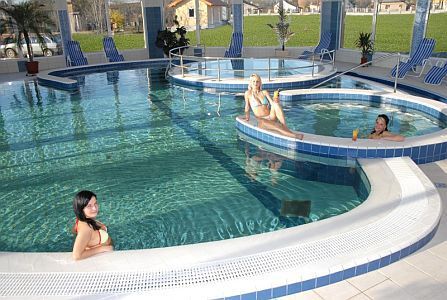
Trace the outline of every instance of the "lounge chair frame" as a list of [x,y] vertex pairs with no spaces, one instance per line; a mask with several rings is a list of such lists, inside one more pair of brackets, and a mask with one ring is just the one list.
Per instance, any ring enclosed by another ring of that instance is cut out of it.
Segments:
[[117,49],[114,41],[112,37],[108,36],[103,38],[103,46],[104,52],[106,57],[109,62],[120,62],[124,61],[124,59],[123,55],[119,53]]
[[78,41],[71,40],[67,42],[66,57],[66,65],[69,66],[79,66],[88,65],[88,61],[86,57],[84,55],[81,49],[80,45]]

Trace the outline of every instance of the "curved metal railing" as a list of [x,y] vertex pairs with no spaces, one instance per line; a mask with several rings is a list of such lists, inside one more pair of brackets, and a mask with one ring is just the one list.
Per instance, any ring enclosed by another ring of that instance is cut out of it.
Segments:
[[[268,63],[267,68],[244,68],[238,69],[225,67],[226,62],[230,61],[235,65],[247,58],[209,57],[204,56],[184,55],[183,52],[187,47],[196,48],[193,46],[181,46],[173,49],[169,51],[169,64],[165,75],[167,75],[170,70],[176,68],[180,69],[181,76],[185,78],[185,74],[190,74],[194,72],[206,76],[211,79],[221,80],[223,74],[232,72],[234,74],[235,71],[255,73],[260,72],[267,72],[268,76],[268,81],[270,81],[274,78],[280,78],[290,76],[289,74],[283,76],[273,75],[292,71],[300,69],[312,69],[311,74],[313,78],[316,74],[315,70],[321,67],[330,65],[333,71],[335,63],[335,51],[328,51],[327,53],[331,60],[325,60],[321,59],[315,55],[311,56],[311,65],[290,67],[285,66],[277,67],[272,66],[271,60],[280,58],[291,60],[295,59],[298,60],[298,58],[288,57],[261,57],[257,59],[267,59]],[[210,67],[210,62],[216,62],[217,66]],[[191,64],[194,62],[198,64]]]
[[311,89],[318,87],[330,81],[356,69],[373,63],[394,57],[397,57],[396,74],[394,80],[394,93],[396,93],[397,89],[397,85],[398,79],[399,69],[401,58],[401,54],[399,53],[389,53],[376,58],[372,60],[356,66],[335,75],[315,85],[310,88]]

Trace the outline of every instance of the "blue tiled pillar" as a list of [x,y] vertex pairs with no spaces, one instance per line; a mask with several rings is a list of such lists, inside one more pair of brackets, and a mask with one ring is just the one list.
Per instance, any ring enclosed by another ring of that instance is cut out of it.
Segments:
[[55,9],[57,13],[59,25],[60,32],[61,34],[62,45],[64,52],[64,56],[66,52],[65,50],[68,41],[72,40],[71,33],[71,29],[69,16],[68,12],[67,1],[65,0],[56,0],[54,6],[55,4]]
[[331,38],[331,42],[328,50],[336,50],[340,48],[341,33],[343,12],[343,0],[322,0],[321,6],[320,25],[320,39],[323,32],[327,32],[328,31],[332,33]]
[[163,0],[142,0],[141,2],[142,6],[145,47],[148,50],[149,58],[163,58],[164,56],[162,49],[156,46],[156,38],[159,31],[164,29]]
[[232,2],[233,22],[233,32],[238,32],[243,33],[243,0],[233,0]]
[[412,55],[416,49],[420,42],[425,36],[428,19],[429,10],[430,6],[430,0],[417,0],[416,4],[416,8],[413,26],[413,33],[411,45],[411,50],[410,55]]

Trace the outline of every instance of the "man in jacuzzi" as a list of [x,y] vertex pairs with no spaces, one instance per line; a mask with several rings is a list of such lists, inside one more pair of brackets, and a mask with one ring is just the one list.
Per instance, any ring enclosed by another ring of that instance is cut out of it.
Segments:
[[389,120],[388,116],[384,114],[380,114],[376,119],[375,126],[371,133],[369,134],[368,138],[371,139],[381,139],[401,142],[399,141],[404,141],[405,137],[401,135],[390,133],[392,132],[388,131],[388,127]]
[[258,127],[268,130],[274,131],[286,136],[302,140],[303,138],[303,134],[294,132],[287,127],[284,114],[281,106],[279,102],[279,97],[276,92],[272,101],[268,91],[261,89],[262,83],[261,78],[256,74],[251,74],[247,90],[245,93],[245,120],[249,122],[250,116],[250,107],[258,121]]

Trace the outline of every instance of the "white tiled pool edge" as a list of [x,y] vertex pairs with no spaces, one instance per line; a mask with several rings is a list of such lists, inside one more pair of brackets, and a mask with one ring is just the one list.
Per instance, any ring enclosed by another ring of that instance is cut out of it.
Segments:
[[433,184],[408,157],[388,159],[359,160],[371,183],[371,193],[369,198],[357,208],[340,216],[299,227],[237,239],[162,249],[131,251],[119,251],[101,255],[79,262],[72,262],[69,253],[0,253],[0,296],[65,296],[74,295],[143,293],[148,296],[167,298],[180,295],[184,298],[216,298],[243,295],[249,299],[267,299],[321,286],[371,271],[404,257],[422,247],[434,234],[441,215],[441,205],[440,198]]

